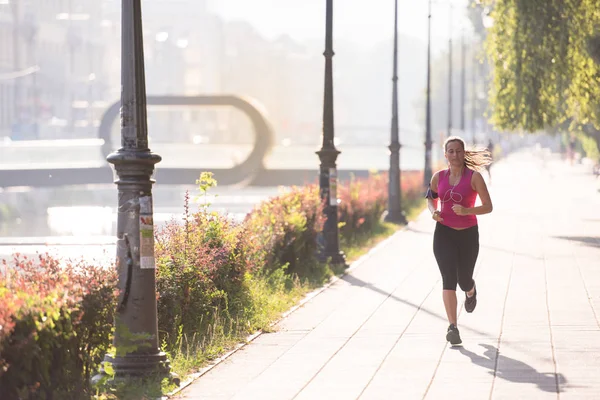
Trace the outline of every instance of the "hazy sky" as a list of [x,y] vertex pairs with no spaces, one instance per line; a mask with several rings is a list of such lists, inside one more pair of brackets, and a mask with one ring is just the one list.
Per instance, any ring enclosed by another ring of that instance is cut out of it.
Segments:
[[[209,7],[215,12],[228,20],[245,20],[251,23],[267,38],[272,38],[285,33],[298,40],[319,39],[324,38],[325,12],[326,0],[210,0]],[[334,34],[337,39],[344,39],[362,45],[370,44],[390,37],[393,33],[393,22],[394,0],[334,0]],[[449,5],[450,1],[454,4],[454,19],[453,26],[455,34],[459,34],[462,22],[470,29],[468,21],[464,17],[464,8],[468,0],[434,0],[432,27],[432,39],[434,47],[445,46],[448,38]],[[428,0],[398,0],[398,28],[400,33],[426,41],[427,37],[427,22]]]

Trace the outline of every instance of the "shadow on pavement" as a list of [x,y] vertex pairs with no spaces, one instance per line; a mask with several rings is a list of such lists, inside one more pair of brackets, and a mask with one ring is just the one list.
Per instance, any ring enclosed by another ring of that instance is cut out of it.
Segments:
[[473,363],[489,369],[489,373],[506,380],[517,383],[530,384],[536,384],[540,390],[547,392],[555,393],[564,391],[567,380],[563,374],[551,372],[540,372],[529,365],[521,361],[501,355],[496,347],[486,344],[479,344],[486,349],[483,357],[463,347],[453,349],[470,358]]
[[[421,311],[427,314],[443,321],[448,324],[446,316],[441,315],[422,307],[422,305],[414,303],[396,296],[383,290],[372,284],[357,278],[350,274],[348,274],[340,278],[354,286],[360,287],[364,287],[391,299],[409,306],[413,308],[417,311]],[[480,331],[479,330],[463,326],[461,329],[468,330],[484,337],[492,338],[493,336],[486,332]],[[440,302],[442,301],[440,292]],[[436,286],[439,280],[436,280]],[[427,295],[423,301],[428,297]]]
[[586,245],[593,247],[599,247],[600,249],[600,237],[588,236],[553,236],[553,238],[579,242]]

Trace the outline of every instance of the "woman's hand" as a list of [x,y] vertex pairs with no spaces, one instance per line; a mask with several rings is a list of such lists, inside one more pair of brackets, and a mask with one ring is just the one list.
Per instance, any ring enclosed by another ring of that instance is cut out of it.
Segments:
[[440,214],[440,211],[435,211],[432,215],[432,219],[436,221],[437,222],[442,222],[443,220],[443,219]]
[[460,216],[464,216],[468,215],[467,211],[468,209],[459,204],[455,204],[452,206],[452,210],[456,213],[455,214]]

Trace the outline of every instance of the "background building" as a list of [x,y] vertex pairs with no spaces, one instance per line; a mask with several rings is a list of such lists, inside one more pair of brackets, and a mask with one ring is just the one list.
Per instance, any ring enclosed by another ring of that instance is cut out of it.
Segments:
[[16,139],[39,138],[75,138],[93,135],[97,124],[98,109],[104,106],[103,101],[106,96],[108,72],[104,65],[106,42],[106,22],[104,18],[104,2],[96,0],[2,0],[0,4],[0,27],[2,44],[0,54],[0,94],[0,135]]
[[[251,23],[239,20],[225,20],[211,12],[209,0],[143,0],[143,14],[147,95],[233,94],[251,97],[261,104],[273,125],[278,143],[318,145],[322,129],[324,40],[299,42],[284,34],[266,39]],[[103,111],[120,98],[120,70],[121,0],[0,0],[0,135],[14,139],[39,138],[76,138],[95,137]],[[388,144],[391,113],[391,81],[392,31],[388,39],[360,47],[342,37],[334,42],[334,62],[336,137],[341,143],[350,142],[380,146]],[[155,142],[215,143],[253,141],[250,123],[241,112],[227,107],[182,108],[163,108],[150,106],[148,112],[150,140]],[[423,104],[421,100],[425,81],[425,43],[400,37],[400,61],[410,59],[410,63],[400,62],[400,124],[404,142],[421,146],[423,133],[421,125]],[[114,121],[114,143],[119,143],[118,121]]]

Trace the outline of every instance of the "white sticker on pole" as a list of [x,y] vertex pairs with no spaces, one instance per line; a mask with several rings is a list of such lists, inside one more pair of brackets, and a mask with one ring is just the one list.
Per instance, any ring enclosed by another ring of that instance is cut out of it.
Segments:
[[152,196],[145,196],[140,198],[140,214],[139,218],[140,228],[140,268],[145,269],[155,269],[154,246],[154,235],[152,209]]
[[330,197],[329,195],[330,206],[337,206],[338,202],[337,201],[337,172],[336,168],[330,168],[329,171],[329,191]]

